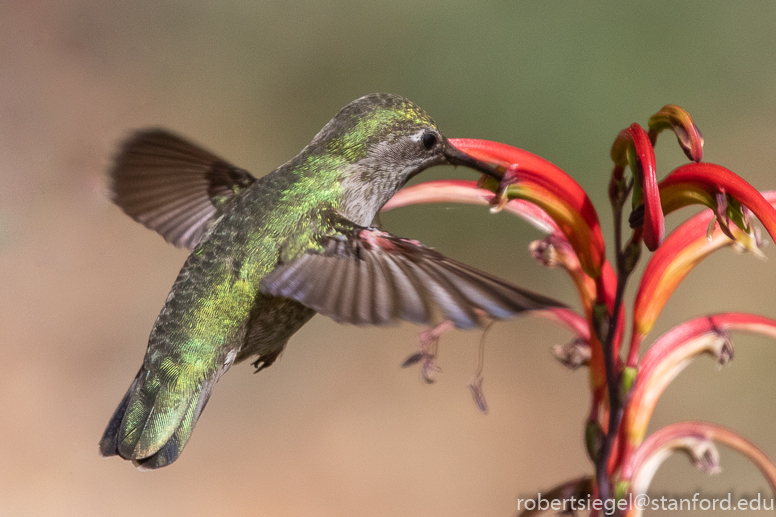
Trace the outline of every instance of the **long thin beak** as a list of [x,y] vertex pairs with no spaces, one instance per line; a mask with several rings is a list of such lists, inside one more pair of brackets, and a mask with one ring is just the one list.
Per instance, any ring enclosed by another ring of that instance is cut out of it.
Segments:
[[460,165],[476,170],[496,179],[501,180],[503,176],[503,172],[496,167],[477,159],[453,146],[447,139],[444,143],[444,154],[449,164],[457,166]]

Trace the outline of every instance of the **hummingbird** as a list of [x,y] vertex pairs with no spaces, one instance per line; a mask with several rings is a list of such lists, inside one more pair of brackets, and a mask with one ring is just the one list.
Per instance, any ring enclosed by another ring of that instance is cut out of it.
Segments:
[[521,312],[563,305],[454,260],[413,240],[400,238],[370,225],[382,206],[411,178],[433,165],[462,165],[491,176],[501,177],[499,170],[453,147],[426,112],[400,95],[370,94],[349,103],[292,159],[260,179],[166,129],[138,130],[123,143],[109,172],[114,202],[127,214],[174,245],[192,250],[178,275],[151,332],[143,363],[107,426],[98,448],[103,457],[118,455],[142,470],[162,468],[179,458],[219,378],[234,364],[252,358],[257,372],[272,365],[294,333],[318,312],[339,322],[360,325],[385,325],[401,319],[424,325],[442,318],[463,329],[481,327],[485,318],[502,320]]

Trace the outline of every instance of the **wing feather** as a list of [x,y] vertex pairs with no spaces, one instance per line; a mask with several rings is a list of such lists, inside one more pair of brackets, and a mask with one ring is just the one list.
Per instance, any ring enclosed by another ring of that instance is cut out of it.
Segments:
[[495,319],[505,319],[525,311],[565,306],[556,301],[520,288],[489,274],[451,259],[415,241],[406,240],[378,230],[363,228],[338,216],[330,232],[319,237],[319,245],[286,263],[280,264],[262,280],[261,289],[264,293],[293,299],[337,321],[359,325],[369,324],[382,325],[401,319],[422,324],[431,324],[438,313],[459,328],[470,328],[482,325],[482,315]]
[[153,129],[137,132],[124,143],[117,156],[110,172],[114,202],[131,217],[145,226],[156,231],[168,241],[177,246],[192,248],[200,241],[220,213],[219,208],[231,198],[252,184],[256,180],[249,173],[232,165],[206,150],[165,130]]

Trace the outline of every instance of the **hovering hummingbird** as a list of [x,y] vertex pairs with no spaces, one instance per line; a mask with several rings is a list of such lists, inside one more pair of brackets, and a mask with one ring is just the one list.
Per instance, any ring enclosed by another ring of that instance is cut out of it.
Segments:
[[101,456],[119,455],[143,470],[165,467],[179,457],[218,379],[235,363],[252,357],[258,371],[273,364],[292,335],[317,312],[343,323],[381,325],[400,319],[429,325],[438,312],[460,329],[481,326],[483,316],[500,320],[524,311],[562,305],[448,258],[416,241],[400,238],[369,226],[380,209],[408,180],[430,166],[446,164],[463,165],[499,178],[499,171],[452,146],[424,111],[401,96],[371,93],[345,106],[296,157],[260,179],[178,136],[161,129],[142,130],[129,138],[122,146],[110,171],[114,202],[132,218],[160,234],[170,243],[193,250],[184,264],[153,327],[142,366],[111,419],[100,442]]

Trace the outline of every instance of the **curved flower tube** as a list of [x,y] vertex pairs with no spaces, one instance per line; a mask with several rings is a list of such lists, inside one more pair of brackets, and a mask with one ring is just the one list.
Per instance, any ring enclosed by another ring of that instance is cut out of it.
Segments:
[[[708,353],[724,364],[733,356],[729,331],[738,330],[762,333],[776,338],[776,320],[748,314],[728,313],[699,318],[678,326],[660,337],[640,360],[639,346],[652,329],[668,298],[693,267],[713,251],[729,244],[761,255],[759,232],[751,223],[751,214],[756,215],[776,242],[776,193],[759,194],[750,184],[722,166],[700,162],[703,152],[703,137],[688,113],[678,106],[667,105],[650,118],[648,133],[636,123],[620,132],[610,151],[614,166],[608,194],[615,210],[616,273],[606,258],[598,216],[583,189],[560,168],[524,150],[494,142],[464,139],[450,140],[450,144],[476,159],[495,166],[495,176],[484,177],[479,184],[465,181],[428,182],[401,190],[385,205],[384,210],[419,203],[459,202],[493,207],[491,211],[503,209],[521,217],[548,235],[530,245],[534,258],[547,267],[561,266],[570,274],[582,300],[584,316],[565,308],[536,313],[565,325],[575,336],[569,344],[554,348],[555,357],[572,369],[586,364],[590,369],[591,404],[585,435],[589,455],[595,466],[595,476],[559,486],[559,494],[566,494],[575,486],[589,486],[587,493],[601,499],[645,492],[663,459],[678,449],[687,452],[699,467],[711,473],[719,469],[715,440],[741,451],[755,461],[776,489],[776,468],[756,447],[727,429],[699,422],[675,423],[645,439],[646,430],[657,403],[667,385],[697,356]],[[634,303],[632,333],[627,361],[623,365],[619,352],[625,326],[623,316],[611,318],[616,308],[624,314],[623,298],[626,282],[639,259],[642,241],[654,253],[646,268]],[[691,163],[675,169],[659,184],[656,179],[654,148],[659,133],[671,128]],[[701,204],[712,209],[692,217],[665,238],[664,215],[690,204]],[[619,222],[632,185],[633,190],[630,241],[623,245]],[[486,408],[482,392],[482,377],[477,373],[469,386],[481,411]],[[623,178],[627,166],[633,171],[633,184]],[[628,508],[629,515],[638,515],[637,508]]]
[[645,244],[650,251],[655,251],[663,241],[664,235],[664,219],[660,201],[660,194],[656,177],[656,170],[654,150],[648,136],[639,124],[635,123],[620,132],[615,140],[611,149],[611,157],[616,166],[613,176],[621,175],[622,169],[630,164],[637,188],[633,195],[633,204],[635,210],[643,203],[644,207],[643,238]]
[[560,324],[576,335],[580,339],[586,343],[590,338],[590,333],[587,321],[573,310],[566,308],[552,308],[541,311],[534,311],[534,315],[545,318]]
[[658,134],[665,129],[671,129],[675,134],[679,143],[685,154],[691,161],[698,162],[702,161],[704,139],[700,131],[687,111],[678,106],[669,104],[665,106],[649,119],[649,137],[653,147],[656,143]]
[[[760,255],[756,232],[748,233],[736,227],[730,228],[727,235],[719,228],[708,234],[709,223],[713,223],[714,214],[703,212],[693,217],[681,225],[668,237],[663,245],[652,257],[644,272],[634,305],[633,320],[633,331],[627,363],[630,366],[635,366],[638,359],[639,347],[644,338],[651,331],[658,316],[678,285],[697,264],[714,251],[728,245],[735,245]],[[767,192],[768,199],[776,204],[776,192]]]
[[[581,321],[559,318],[557,313],[549,313],[545,315],[563,324],[590,346],[591,384],[597,388],[605,384],[604,362],[600,343],[589,335],[593,319],[592,309],[594,304],[603,301],[612,311],[616,287],[616,274],[607,260],[602,264],[600,277],[595,280],[586,274],[581,265],[578,255],[559,227],[556,221],[568,221],[570,226],[566,230],[576,237],[583,235],[573,229],[575,222],[586,228],[585,221],[575,217],[573,211],[561,200],[547,194],[546,190],[535,184],[522,186],[524,194],[527,190],[533,194],[525,196],[531,200],[516,199],[505,202],[504,209],[524,219],[541,230],[551,234],[543,241],[538,241],[532,245],[533,256],[549,267],[561,264],[571,276],[579,293],[587,319],[583,334]],[[396,193],[383,208],[383,211],[419,203],[440,203],[457,202],[481,205],[491,204],[495,198],[493,192],[480,188],[472,181],[432,181],[405,188]],[[615,350],[619,351],[623,334],[623,328],[618,326],[614,344]],[[551,218],[543,208],[555,214],[555,219]],[[577,240],[577,246],[585,246],[584,242]],[[514,184],[507,189],[519,188]],[[460,146],[457,140],[454,145]]]
[[[554,220],[536,203],[522,199],[513,199],[504,204],[503,209],[523,219],[550,236],[545,239],[546,243],[533,245],[534,258],[550,267],[560,264],[568,271],[578,290],[587,314],[597,298],[596,290],[599,286],[603,288],[605,300],[611,310],[616,286],[616,275],[608,262],[604,263],[598,284],[583,271],[577,255]],[[414,204],[437,203],[460,203],[487,206],[491,205],[496,196],[491,190],[478,188],[476,182],[461,180],[443,180],[426,182],[405,188],[396,193],[384,206],[382,212]],[[538,201],[545,206],[550,206],[560,220],[573,220],[570,210],[560,202],[550,205],[544,200]],[[548,251],[560,260],[556,262],[543,256],[542,251]],[[568,253],[558,256],[555,252],[564,250],[567,246],[571,248]],[[538,198],[540,192],[533,195]]]
[[505,170],[505,177],[501,188],[506,187],[506,195],[535,202],[553,218],[578,255],[583,268],[588,275],[595,279],[599,277],[605,257],[604,242],[597,213],[587,195],[578,183],[560,168],[550,162],[527,151],[501,143],[472,139],[450,139],[453,146],[479,160],[493,164]]
[[621,443],[626,457],[642,441],[657,402],[669,383],[696,357],[705,353],[714,355],[721,364],[725,364],[732,356],[732,346],[729,339],[729,331],[742,331],[761,334],[776,338],[776,320],[746,313],[724,313],[699,318],[680,324],[658,338],[645,354],[639,367],[638,375],[625,411],[622,423],[622,429],[625,434]]
[[[710,474],[719,472],[719,457],[714,442],[722,444],[742,454],[755,464],[769,483],[772,489],[776,492],[776,465],[755,445],[731,430],[718,425],[699,421],[686,421],[669,425],[655,432],[638,448],[623,467],[621,485],[628,486],[627,491],[637,496],[646,493],[654,475],[664,460],[674,452],[680,450],[687,452],[696,467]],[[641,516],[642,508],[634,507],[628,510],[626,516],[633,517]]]
[[[716,211],[720,208],[719,194],[731,197],[756,215],[773,240],[776,241],[776,210],[768,200],[750,184],[731,171],[719,165],[707,163],[691,163],[679,167],[670,173],[659,185],[661,199],[664,215],[691,204],[703,204]],[[733,207],[725,207],[728,216],[733,218],[743,230],[748,230],[748,216]],[[726,221],[720,221],[721,226],[725,227]]]
[[[462,203],[489,206],[495,197],[494,193],[485,189],[478,188],[476,182],[461,180],[442,180],[422,183],[400,190],[383,206],[382,211],[386,211],[415,204],[438,203]],[[524,200],[514,199],[505,204],[505,210],[525,220],[543,232],[551,234],[548,238],[552,239],[556,246],[563,247],[569,246],[553,219],[535,204]],[[570,309],[562,308],[555,308],[544,311],[538,311],[535,315],[550,319],[561,324],[574,333],[586,343],[589,338],[590,332],[587,320]],[[594,298],[594,288],[592,280],[585,276],[580,269],[574,281],[590,291],[588,298]],[[576,260],[576,255],[568,254],[568,260]],[[570,271],[573,278],[575,272]],[[610,267],[609,274],[613,274]]]
[[[384,205],[381,211],[386,211],[415,204],[440,203],[459,203],[489,206],[496,195],[488,189],[477,188],[477,182],[462,180],[443,180],[426,182],[401,189]],[[505,210],[523,219],[545,233],[560,233],[558,226],[549,215],[533,203],[522,200],[512,200],[504,206]]]

